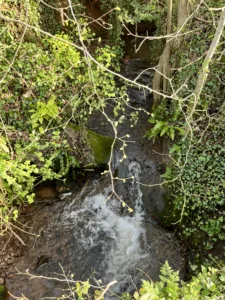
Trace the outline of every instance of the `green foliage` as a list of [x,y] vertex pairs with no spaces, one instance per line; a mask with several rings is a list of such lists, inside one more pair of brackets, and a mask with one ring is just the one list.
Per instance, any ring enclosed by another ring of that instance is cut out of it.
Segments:
[[182,135],[184,135],[184,129],[180,127],[172,125],[170,125],[168,121],[159,121],[155,119],[153,114],[152,113],[152,117],[148,120],[150,124],[151,123],[155,124],[155,125],[146,135],[149,139],[153,139],[154,142],[156,138],[156,137],[160,136],[161,137],[165,134],[172,140],[174,140],[175,136],[175,132],[179,132]]
[[[1,136],[0,153],[0,223],[0,230],[4,231],[6,223],[17,219],[18,215],[18,209],[19,205],[25,202],[32,203],[35,195],[32,191],[34,186],[37,182],[37,175],[42,176],[38,180],[58,179],[66,175],[70,167],[78,167],[79,165],[77,161],[74,157],[69,155],[67,140],[62,141],[59,132],[54,131],[52,140],[43,142],[40,138],[39,134],[30,136],[26,141],[17,141],[14,146],[14,153],[10,150],[6,142],[6,138]],[[54,166],[60,156],[61,164],[59,170],[56,170]]]
[[[140,295],[146,297],[147,295],[149,296],[153,296],[153,299],[159,299],[163,298],[168,299],[178,299],[179,295],[179,284],[178,286],[179,279],[178,272],[174,272],[167,262],[162,266],[160,273],[162,274],[158,277],[160,277],[160,281],[155,283],[147,281],[143,281],[142,287],[140,291]],[[139,299],[138,297],[135,298]]]
[[[179,46],[179,50],[172,55],[171,62],[173,70],[172,81],[173,91],[179,90],[175,100],[163,100],[158,107],[153,109],[154,119],[149,121],[156,125],[147,135],[152,138],[157,135],[170,134],[169,125],[186,131],[185,135],[175,135],[175,144],[171,145],[170,154],[175,164],[168,167],[163,178],[169,182],[167,186],[170,194],[169,201],[169,211],[166,219],[171,221],[170,225],[176,223],[180,230],[181,237],[185,239],[199,250],[211,249],[217,241],[225,239],[225,216],[224,163],[224,151],[225,147],[224,140],[224,87],[223,83],[224,77],[223,50],[224,38],[222,38],[208,70],[208,77],[190,121],[188,107],[193,98],[189,96],[195,89],[196,83],[202,64],[215,32],[215,20],[217,21],[220,15],[219,11],[210,12],[207,6],[202,5],[189,25],[187,24],[185,30],[196,30],[196,34],[185,35]],[[206,3],[211,7],[220,7],[222,1],[210,1]],[[204,22],[200,19],[204,16]]]
[[[27,23],[33,26],[39,27],[40,16],[37,1],[33,0],[1,0],[0,3],[1,8],[1,12],[3,12],[5,17],[12,19],[19,19],[24,22],[29,22]],[[3,29],[3,32],[7,29],[9,36],[13,37],[20,38],[24,31],[24,25],[20,24],[17,23],[17,24],[9,22],[10,23],[4,23],[4,26],[0,26],[0,30]],[[25,34],[25,39],[28,40],[32,39],[31,29],[27,28]],[[33,34],[37,39],[37,33]],[[4,38],[3,36],[3,40],[4,42]],[[2,40],[2,35],[1,38]]]
[[[125,23],[129,23],[134,24],[143,21],[156,21],[159,17],[159,15],[163,16],[162,15],[164,11],[158,0],[149,1],[145,1],[144,3],[137,0],[132,0],[134,1],[123,1],[120,14],[119,19]],[[120,5],[120,3],[117,4]]]
[[117,0],[112,0],[108,1],[104,0],[101,0],[101,7],[105,10],[107,10],[118,7],[117,13],[118,12],[117,18],[121,21],[125,23],[129,23],[134,24],[143,21],[149,21],[156,20],[159,16],[159,14],[163,12],[163,9],[158,0],[149,1],[141,2],[137,0],[130,1],[126,0],[125,1]]
[[178,215],[180,219],[179,213],[184,209],[181,228],[185,237],[191,238],[200,231],[205,232],[209,238],[202,243],[209,249],[218,239],[225,240],[225,214],[224,210],[225,200],[225,185],[224,181],[225,163],[225,144],[223,138],[225,128],[225,124],[220,121],[214,121],[199,144],[197,138],[194,140],[190,149],[188,144],[181,141],[172,148],[170,152],[179,163],[184,166],[180,172],[180,168],[168,169],[163,178],[172,179],[178,175],[179,181],[174,184],[170,185],[171,196],[171,200],[173,204],[174,212],[174,216]]
[[[64,7],[64,12],[70,17],[71,21],[73,18],[71,14],[70,8],[68,7],[68,3],[60,1],[61,0],[47,0],[49,1],[44,3],[42,2],[39,3],[40,21],[40,25],[42,29],[53,34],[53,35],[58,34],[58,33],[63,31],[67,32],[68,31],[68,27],[66,27],[66,21],[62,16],[61,12],[56,10],[52,9],[52,7],[58,8],[60,7]],[[77,14],[84,14],[85,8],[82,2],[83,1],[75,0],[71,0],[71,3],[74,9]],[[66,6],[67,8],[66,10],[65,8]],[[47,3],[48,5],[45,4]]]
[[143,280],[142,286],[139,291],[135,291],[133,297],[126,293],[122,296],[122,299],[127,300],[133,300],[131,299],[140,300],[158,300],[162,299],[179,300],[189,300],[196,299],[194,300],[217,299],[224,299],[224,293],[225,271],[224,269],[220,270],[213,268],[206,268],[202,266],[201,272],[196,276],[192,277],[191,281],[187,282],[180,281],[179,277],[178,272],[173,271],[167,262],[165,262],[161,269],[160,281],[154,282],[147,281]]
[[[209,11],[207,6],[202,5],[191,24],[191,30],[196,30],[196,34],[185,36],[182,41],[182,44],[177,52],[172,55],[171,60],[173,67],[179,70],[173,74],[173,87],[175,90],[185,84],[181,90],[180,88],[178,95],[180,98],[184,98],[190,94],[195,88],[196,83],[196,79],[202,66],[206,51],[208,50],[214,34],[215,30],[214,22],[219,18],[220,11],[212,13]],[[223,76],[225,68],[221,62],[223,55],[221,55],[223,48],[223,43],[224,39],[223,38],[210,64],[210,69],[208,73],[208,78],[201,95],[201,98],[197,106],[197,110],[204,110],[210,108],[219,108],[223,101],[223,97],[220,96],[223,91],[223,87],[220,82],[223,82]],[[222,7],[222,1],[209,0],[207,4],[210,7]],[[201,22],[200,17],[204,15],[205,22]],[[189,99],[184,103],[184,105],[188,104]]]
[[[78,159],[82,165],[83,159],[77,144],[78,139],[72,141],[65,131],[69,121],[76,124],[85,125],[90,115],[97,110],[103,110],[111,98],[119,108],[121,97],[117,99],[117,95],[124,94],[125,88],[118,88],[114,79],[114,75],[100,67],[74,46],[79,45],[81,39],[97,62],[108,68],[119,71],[118,56],[119,47],[102,46],[101,41],[96,42],[95,37],[88,26],[86,18],[79,18],[80,35],[75,21],[71,18],[50,30],[54,37],[43,36],[29,29],[21,42],[24,27],[5,22],[0,30],[1,35],[0,50],[0,77],[1,83],[0,106],[1,115],[0,124],[0,197],[1,229],[5,229],[3,223],[17,218],[19,206],[25,202],[32,203],[34,198],[32,191],[33,186],[42,180],[61,178],[67,175],[70,168],[79,167]],[[41,4],[32,0],[26,1],[18,1],[4,0],[3,5],[3,12],[4,16],[26,21],[26,2],[29,14],[28,23],[38,28],[47,28],[45,22],[47,16],[42,16],[49,10]],[[73,3],[77,13],[81,12],[81,7],[78,2],[74,0]],[[49,2],[49,4],[57,7],[57,3]],[[57,18],[59,12],[53,11]],[[67,14],[71,17],[69,8]],[[39,12],[43,12],[40,18]]]
[[154,113],[152,113],[150,118],[148,120],[149,123],[154,124],[154,127],[147,131],[145,136],[154,141],[158,137],[162,137],[163,135],[167,135],[173,141],[177,132],[180,135],[184,135],[185,132],[184,127],[181,122],[180,124],[179,122],[179,118],[180,114],[179,107],[176,107],[174,104],[169,106],[167,105],[166,101],[163,101],[155,110],[154,108]]
[[88,295],[88,293],[90,286],[89,282],[88,281],[81,284],[78,281],[76,284],[76,292],[78,296],[78,299],[83,299],[83,296]]
[[[6,124],[15,126],[22,131],[24,126],[29,127],[29,120],[27,120],[27,111],[46,109],[42,106],[54,95],[55,99],[54,102],[58,109],[63,109],[63,116],[72,117],[73,121],[77,123],[86,123],[88,115],[105,106],[105,98],[115,97],[120,91],[116,86],[113,75],[102,69],[94,63],[88,60],[72,45],[57,39],[60,38],[71,43],[73,42],[71,38],[65,34],[55,35],[56,39],[44,39],[41,44],[33,43],[22,43],[11,72],[6,75],[3,81],[2,92],[0,99],[0,105],[3,120]],[[102,64],[106,67],[113,66],[118,72],[118,62],[116,56],[116,47],[110,47],[107,46],[95,49],[93,54],[98,62]],[[8,64],[12,59],[17,47],[16,40],[15,44],[9,45],[5,51],[5,55],[0,56],[1,65],[0,70],[2,73],[7,72]],[[56,117],[52,125],[60,125],[60,119]],[[89,71],[91,67],[91,74]]]
[[33,203],[34,194],[31,192],[35,179],[33,175],[38,173],[37,165],[31,165],[31,161],[22,159],[22,152],[19,151],[16,155],[19,155],[17,159],[12,159],[11,154],[8,147],[4,143],[4,148],[1,148],[0,155],[0,175],[1,173],[0,182],[0,228],[3,232],[5,223],[6,223],[12,219],[15,220],[18,215],[18,211],[16,207],[14,208],[15,203],[19,204],[20,200],[25,198],[28,203]]
[[[37,109],[31,116],[31,121],[33,129],[34,129],[44,122],[44,120],[48,121],[53,119],[57,117],[59,113],[58,107],[55,103],[55,100],[56,98],[53,94],[50,99],[46,104],[41,102],[37,102]],[[42,133],[44,133],[44,131],[43,127],[39,127],[39,131]],[[32,112],[33,112],[33,110],[29,111]]]
[[[68,299],[68,298],[81,300],[98,299],[104,300],[104,296],[108,297],[115,296],[123,300],[198,300],[220,300],[225,299],[224,289],[225,277],[225,270],[223,267],[219,269],[213,268],[211,267],[207,268],[202,265],[201,270],[197,275],[192,277],[190,281],[185,282],[180,279],[179,271],[175,271],[170,267],[168,262],[166,260],[160,271],[159,280],[154,282],[150,280],[151,281],[142,280],[141,288],[131,293],[126,292],[121,295],[116,295],[110,292],[110,287],[114,282],[109,283],[108,286],[100,286],[97,288],[91,285],[89,280],[85,281],[74,281],[74,274],[65,275],[65,272],[59,280],[71,283],[68,288],[62,290],[62,295],[56,299],[59,300]],[[98,284],[100,284],[102,280],[98,280]]]
[[[79,281],[79,282],[74,281],[74,285],[70,284],[70,293],[74,300],[75,299],[82,300],[91,299],[90,292],[90,288],[91,286],[88,280],[83,282]],[[59,300],[68,299],[68,295],[66,292],[64,295],[64,293],[59,297],[56,299]],[[97,299],[97,295],[101,294],[101,290],[96,290],[95,293]],[[74,275],[72,273],[70,276],[70,282],[74,280],[73,279]]]
[[[114,8],[119,8],[109,15],[109,20],[113,27],[110,33],[110,39],[112,43],[119,42],[121,43],[121,36],[123,33],[123,29],[122,24],[136,24],[143,21],[156,22],[159,26],[162,19],[162,15],[164,14],[166,10],[164,6],[162,6],[158,0],[146,1],[132,0],[134,1],[122,0],[101,0],[100,3],[101,7],[104,11],[108,11]],[[161,22],[161,28],[163,25]],[[120,45],[123,46],[123,44]]]

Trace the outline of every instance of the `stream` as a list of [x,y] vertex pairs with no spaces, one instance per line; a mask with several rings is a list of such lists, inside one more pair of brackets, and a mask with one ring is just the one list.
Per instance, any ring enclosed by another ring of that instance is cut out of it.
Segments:
[[111,186],[107,187],[102,194],[98,194],[90,197],[86,197],[80,209],[63,214],[63,222],[64,226],[69,226],[73,223],[77,230],[73,232],[75,238],[80,247],[80,255],[76,258],[82,261],[84,253],[88,253],[95,251],[96,247],[101,251],[102,258],[95,276],[99,273],[99,278],[103,278],[103,283],[106,284],[114,280],[118,280],[118,284],[113,287],[113,292],[118,293],[124,290],[130,291],[135,288],[132,283],[131,274],[134,282],[137,275],[135,271],[136,267],[142,268],[149,264],[151,259],[150,248],[147,242],[145,229],[143,225],[144,217],[144,213],[142,207],[142,194],[138,186],[134,181],[139,179],[139,175],[141,171],[140,166],[137,162],[131,162],[129,166],[129,173],[134,177],[133,186],[130,190],[130,196],[134,202],[134,212],[133,216],[127,215],[121,215],[121,206],[119,201],[112,198],[105,203],[106,198],[111,191]]
[[[129,133],[131,142],[126,151],[127,158],[120,163],[122,155],[119,146],[115,149],[113,157],[113,165],[118,177],[124,178],[133,176],[133,180],[115,182],[115,190],[127,204],[134,209],[133,213],[129,213],[114,196],[108,199],[112,188],[109,176],[105,175],[89,178],[81,189],[74,181],[73,188],[67,193],[62,193],[54,199],[46,199],[34,207],[27,220],[26,230],[40,237],[24,234],[23,238],[26,244],[19,255],[15,257],[8,271],[9,275],[6,279],[6,285],[9,291],[15,296],[23,294],[30,300],[50,299],[50,297],[60,297],[62,288],[69,288],[66,284],[55,280],[39,279],[31,279],[25,275],[17,275],[18,271],[15,268],[24,273],[29,269],[30,273],[38,275],[56,277],[62,274],[62,265],[64,272],[74,274],[74,280],[88,280],[96,284],[101,279],[103,285],[117,279],[118,283],[111,288],[106,297],[110,300],[112,295],[135,291],[140,285],[142,279],[158,280],[160,267],[167,260],[174,269],[183,272],[184,264],[181,250],[178,242],[171,233],[160,226],[163,216],[165,192],[161,185],[149,186],[147,184],[154,184],[162,182],[160,176],[167,162],[166,151],[166,143],[160,142],[154,144],[143,137],[149,127],[148,116],[141,111],[137,125],[132,128],[129,116],[129,110],[123,124],[119,126],[118,130],[121,136]],[[148,92],[129,87],[128,92],[131,105],[150,110],[152,99]],[[112,129],[109,124],[107,125],[103,117],[96,114],[90,121],[89,128],[100,134],[113,135]],[[123,73],[133,79],[145,66],[138,60],[124,66]],[[141,79],[144,84],[149,83],[152,73],[148,71],[144,73]],[[140,186],[139,182],[146,184]]]

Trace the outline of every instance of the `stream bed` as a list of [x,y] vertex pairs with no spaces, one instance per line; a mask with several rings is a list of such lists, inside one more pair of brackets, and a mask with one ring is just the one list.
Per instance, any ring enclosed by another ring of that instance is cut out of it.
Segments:
[[[172,233],[160,227],[160,220],[163,216],[165,190],[159,185],[154,185],[161,182],[160,175],[166,164],[166,144],[162,142],[155,144],[143,138],[146,131],[149,127],[148,116],[144,113],[140,113],[137,125],[131,128],[130,124],[129,111],[127,117],[122,125],[118,129],[121,136],[128,134],[130,143],[126,151],[127,158],[120,163],[122,155],[119,146],[115,149],[113,157],[113,166],[117,176],[123,178],[132,177],[132,180],[115,182],[115,188],[121,199],[135,210],[130,214],[114,196],[108,199],[112,188],[109,176],[98,176],[88,179],[82,188],[78,187],[75,181],[72,190],[68,193],[63,193],[53,199],[47,199],[35,205],[27,220],[27,229],[31,234],[24,234],[23,238],[26,244],[10,266],[5,281],[8,289],[15,297],[23,294],[30,300],[50,299],[61,295],[61,289],[68,288],[67,284],[57,281],[44,278],[30,280],[27,275],[18,274],[18,270],[23,273],[29,269],[30,273],[46,277],[56,277],[62,274],[62,268],[66,273],[71,272],[76,280],[89,280],[95,284],[100,278],[105,285],[113,280],[118,280],[117,284],[111,288],[106,297],[110,299],[112,294],[120,294],[124,292],[133,292],[140,284],[142,279],[148,279],[157,280],[161,266],[167,260],[174,269],[183,272],[184,264],[181,248]],[[152,99],[149,93],[129,87],[128,92],[131,104],[136,107],[141,107],[149,111],[151,106]],[[90,121],[89,128],[100,134],[113,135],[112,127],[106,124],[102,116],[96,114]],[[135,77],[137,73],[142,71],[143,67],[138,61],[125,66],[123,71],[126,76]],[[147,72],[142,75],[142,83],[150,82],[151,73]],[[4,248],[6,252],[10,244]]]

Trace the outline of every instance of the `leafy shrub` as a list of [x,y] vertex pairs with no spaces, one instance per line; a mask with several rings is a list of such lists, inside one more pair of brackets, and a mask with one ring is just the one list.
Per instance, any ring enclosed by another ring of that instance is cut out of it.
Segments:
[[[42,180],[53,179],[58,179],[66,175],[70,167],[78,167],[79,165],[74,156],[69,155],[68,143],[66,140],[62,140],[57,131],[53,132],[52,140],[42,142],[39,135],[31,135],[24,141],[18,140],[12,149],[10,144],[7,140],[11,134],[9,130],[7,138],[0,135],[0,207],[0,233],[4,232],[7,228],[7,224],[18,217],[18,209],[21,204],[26,203],[33,203],[35,194],[32,191],[35,184]],[[56,162],[60,157],[60,170],[54,168]]]
[[197,276],[192,277],[191,282],[186,282],[180,281],[179,277],[178,272],[173,271],[167,261],[161,269],[160,281],[154,282],[147,281],[143,281],[142,288],[134,293],[133,297],[127,293],[122,296],[124,300],[138,299],[143,300],[158,300],[163,299],[178,300],[189,300],[196,299],[194,300],[213,299],[224,299],[225,297],[224,291],[225,273],[224,269],[220,270],[213,268],[205,268],[203,265],[201,271]]
[[158,137],[163,137],[161,136],[166,135],[173,140],[174,140],[175,136],[175,132],[177,132],[181,134],[182,135],[184,135],[184,129],[178,126],[173,125],[171,124],[167,121],[160,121],[154,118],[154,114],[153,117],[148,120],[149,123],[155,124],[153,128],[146,133],[146,135],[149,139],[153,139],[154,142],[157,136]]
[[[131,293],[126,292],[121,295],[117,295],[117,297],[126,300],[178,300],[205,300],[209,299],[213,300],[225,299],[224,287],[225,279],[225,268],[220,269],[201,267],[201,272],[197,275],[192,277],[190,281],[185,282],[180,279],[179,275],[179,271],[174,271],[169,265],[167,260],[163,266],[162,266],[160,271],[159,280],[155,282],[151,281],[142,280],[141,288]],[[96,284],[91,286],[90,280],[78,282],[74,280],[74,274],[70,274],[66,275],[62,268],[63,273],[61,278],[53,278],[57,281],[63,281],[68,284],[68,288],[62,290],[62,295],[57,298],[58,300],[69,299],[67,298],[83,300],[94,299],[104,299],[105,294],[107,298],[111,295],[110,290],[111,286],[118,282],[114,281],[105,286],[101,286],[101,280],[97,281],[99,288],[96,288]],[[41,277],[29,273],[28,269],[25,275],[32,276],[33,280]],[[114,292],[111,296],[116,296]],[[48,280],[54,279],[52,278]]]
[[109,21],[112,25],[112,29],[109,33],[109,37],[112,44],[119,43],[123,46],[123,43],[121,39],[121,35],[125,32],[123,28],[123,24],[136,24],[142,22],[142,21],[155,22],[157,23],[157,26],[161,31],[164,27],[164,23],[162,21],[162,15],[164,15],[166,11],[165,6],[162,6],[158,0],[147,1],[141,2],[137,0],[130,1],[126,0],[120,1],[122,0],[101,0],[100,4],[103,11],[107,12],[114,8],[118,8],[117,10],[112,12],[109,16]]
[[154,141],[157,137],[161,137],[164,135],[168,136],[172,141],[176,137],[174,136],[178,134],[182,136],[185,133],[184,126],[180,120],[180,107],[175,103],[168,103],[168,101],[164,100],[163,100],[161,104],[157,107],[153,107],[153,112],[148,120],[148,122],[154,125],[154,127],[147,131],[145,135],[145,136]]
[[[195,14],[196,18],[193,19],[186,29],[196,30],[196,34],[184,36],[179,46],[179,50],[171,56],[171,63],[173,69],[171,79],[173,91],[179,90],[176,94],[176,99],[170,100],[163,99],[159,106],[153,110],[154,118],[149,120],[156,125],[147,135],[151,138],[165,134],[174,139],[174,132],[180,132],[171,128],[181,128],[185,135],[175,134],[174,144],[171,145],[170,154],[175,164],[169,167],[163,177],[169,181],[167,185],[170,195],[169,203],[170,211],[167,215],[172,224],[178,224],[182,236],[198,248],[211,249],[217,240],[225,240],[225,220],[224,157],[225,146],[224,141],[224,88],[223,81],[224,77],[223,54],[222,49],[224,41],[223,37],[211,61],[207,79],[201,93],[192,116],[190,117],[189,107],[190,95],[195,91],[196,83],[206,52],[209,48],[212,38],[215,33],[215,21],[219,19],[220,12],[211,13],[206,5],[202,5]],[[223,2],[210,0],[206,3],[211,7],[218,7]],[[203,15],[207,23],[200,21]]]
[[[84,126],[92,113],[96,110],[103,110],[110,98],[117,102],[116,97],[122,89],[117,88],[113,74],[102,69],[74,45],[80,45],[80,38],[90,50],[95,60],[106,67],[118,70],[117,47],[102,46],[99,42],[92,44],[94,37],[84,18],[79,20],[81,29],[81,36],[78,39],[78,30],[75,22],[66,20],[63,29],[69,29],[69,34],[64,30],[55,34],[53,38],[43,37],[30,30],[21,43],[22,27],[17,28],[9,23],[5,22],[1,28],[2,38],[0,44],[1,48],[0,57],[1,90],[0,101],[0,198],[0,222],[4,231],[4,223],[17,218],[19,205],[25,202],[31,203],[35,197],[31,190],[37,181],[64,177],[70,168],[79,166],[80,153],[79,148],[73,145],[64,130],[70,122]],[[4,4],[7,8],[5,16],[17,18],[16,13],[17,9],[23,22],[26,18],[26,5],[28,2],[29,18],[30,24],[40,28],[40,16],[38,12],[39,5],[31,1],[17,1],[5,0]],[[55,168],[57,160],[59,167]]]
[[[192,238],[199,232],[204,236],[204,232],[209,238],[203,242],[208,249],[218,240],[225,240],[225,183],[224,179],[225,165],[225,145],[223,137],[225,128],[224,123],[217,121],[217,124],[212,124],[203,138],[199,143],[195,138],[191,145],[191,149],[187,142],[181,141],[172,147],[170,151],[179,163],[182,168],[168,168],[163,177],[168,180],[177,177],[180,179],[175,183],[171,184],[169,188],[171,193],[170,198],[173,208],[173,213],[174,217],[178,216],[178,219],[181,219],[181,228],[182,232],[186,238]],[[191,240],[199,243],[198,239]]]

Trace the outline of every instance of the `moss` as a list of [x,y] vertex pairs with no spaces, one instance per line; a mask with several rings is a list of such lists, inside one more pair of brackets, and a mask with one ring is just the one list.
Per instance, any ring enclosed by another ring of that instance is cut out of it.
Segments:
[[108,136],[103,136],[94,132],[90,130],[86,130],[87,136],[87,140],[88,144],[92,151],[93,156],[96,164],[99,165],[103,165],[108,163],[110,154],[111,152],[111,148],[113,140],[114,139]]
[[70,124],[69,124],[66,130],[70,132],[70,136],[75,137],[73,138],[83,139],[83,142],[80,143],[87,149],[82,149],[83,153],[83,156],[88,156],[86,160],[85,161],[84,165],[105,165],[108,163],[111,151],[111,147],[113,142],[113,138],[108,136],[104,136],[96,133],[91,130],[87,129],[83,129],[82,127],[76,125]]
[[5,286],[4,285],[0,285],[0,300],[5,300],[6,293],[5,292]]
[[68,128],[73,130],[75,132],[80,132],[82,130],[81,126],[72,124],[70,124],[72,123],[68,124],[67,130]]

